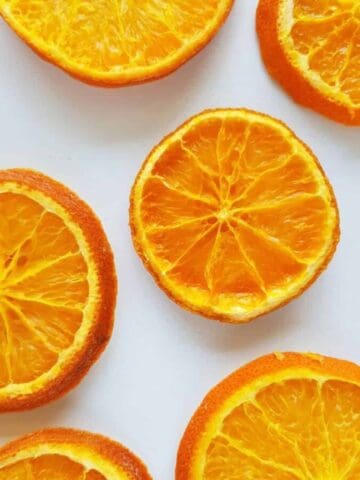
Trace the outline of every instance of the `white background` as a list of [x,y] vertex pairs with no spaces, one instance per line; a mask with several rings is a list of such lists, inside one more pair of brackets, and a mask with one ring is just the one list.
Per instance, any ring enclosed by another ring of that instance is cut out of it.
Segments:
[[[27,413],[1,415],[0,420],[0,443],[45,426],[71,426],[102,433],[120,441],[136,452],[148,466],[156,480],[172,479],[178,442],[191,415],[207,391],[226,375],[251,359],[274,350],[314,351],[360,362],[360,247],[360,143],[359,128],[344,127],[298,106],[269,78],[260,60],[254,26],[256,0],[238,0],[228,21],[213,42],[193,60],[165,79],[141,86],[111,90],[99,89],[82,84],[37,57],[0,20],[0,168],[31,167],[42,171],[66,184],[90,204],[101,218],[116,255],[120,290],[113,338],[106,352],[79,387],[65,398],[46,407]],[[128,225],[129,192],[136,173],[151,148],[188,117],[207,107],[243,106],[265,112],[284,120],[317,154],[335,189],[340,206],[342,225],[342,242],[329,268],[309,291],[283,309],[247,325],[231,326],[219,324],[187,313],[174,304],[158,289],[133,250]]]

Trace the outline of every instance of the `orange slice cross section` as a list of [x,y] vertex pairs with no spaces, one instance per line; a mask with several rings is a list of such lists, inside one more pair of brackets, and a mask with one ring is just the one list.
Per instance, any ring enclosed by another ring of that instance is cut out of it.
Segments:
[[257,13],[257,27],[263,58],[269,71],[298,102],[343,123],[351,125],[360,125],[360,6],[358,0],[260,0]]
[[39,173],[26,170],[9,170],[0,172],[0,404],[0,412],[34,407],[57,397],[79,382],[106,344],[111,334],[116,293],[116,281],[112,253],[100,223],[88,206],[63,186]]
[[140,460],[123,446],[102,436],[80,431],[67,429],[52,429],[38,432],[14,441],[0,450],[0,480],[134,480],[152,480],[146,468]]
[[157,146],[148,157],[136,180],[132,191],[130,214],[134,244],[146,266],[166,293],[182,306],[209,317],[231,322],[242,322],[252,319],[285,303],[308,287],[325,267],[333,254],[338,240],[339,230],[337,207],[331,187],[313,154],[285,125],[267,116],[249,111],[228,109],[207,111],[191,119]]
[[18,35],[44,58],[59,66],[71,74],[89,83],[106,86],[114,86],[142,82],[163,76],[173,71],[194,55],[210,41],[228,16],[234,0],[209,0],[205,2],[189,0],[87,0],[80,2],[65,0],[60,2],[44,0],[0,0],[0,13]]
[[239,479],[284,480],[332,479],[353,480],[360,478],[360,450],[358,438],[360,427],[360,366],[344,361],[313,355],[287,353],[263,357],[236,371],[211,391],[206,397],[189,424],[180,445],[175,480],[235,480]]

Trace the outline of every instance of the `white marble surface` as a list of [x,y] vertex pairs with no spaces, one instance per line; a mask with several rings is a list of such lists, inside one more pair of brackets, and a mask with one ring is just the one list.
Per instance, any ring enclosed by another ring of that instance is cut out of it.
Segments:
[[[267,75],[260,60],[254,28],[255,0],[238,0],[229,20],[217,37],[204,51],[174,74],[158,82],[130,88],[107,90],[86,86],[40,60],[0,20],[0,168],[23,166],[39,169],[67,184],[93,207],[102,220],[115,252],[120,286],[114,336],[105,354],[78,388],[63,399],[43,408],[27,413],[1,415],[0,420],[0,443],[45,426],[71,426],[101,432],[121,441],[143,458],[156,479],[172,479],[178,442],[188,420],[208,389],[229,373],[251,359],[274,350],[314,351],[360,362],[360,305],[359,282],[360,260],[360,142],[359,129],[344,127],[296,105]],[[189,116],[207,107],[244,106],[269,113],[287,122],[318,156],[334,186],[340,206],[342,223],[342,242],[330,267],[314,286],[300,298],[281,310],[246,326],[226,326],[186,313],[166,298],[145,270],[133,250],[128,225],[128,195],[135,175],[148,152],[163,136]]]

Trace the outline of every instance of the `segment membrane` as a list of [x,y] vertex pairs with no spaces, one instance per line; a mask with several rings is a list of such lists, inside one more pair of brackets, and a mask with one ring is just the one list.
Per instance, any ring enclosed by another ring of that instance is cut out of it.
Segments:
[[322,242],[322,234],[327,228],[327,217],[326,212],[327,206],[324,200],[320,197],[299,194],[285,202],[281,202],[270,203],[257,208],[255,204],[255,206],[238,214],[239,218],[256,229],[265,232],[273,238],[278,240],[295,254],[304,261],[310,262],[316,257],[323,247]]

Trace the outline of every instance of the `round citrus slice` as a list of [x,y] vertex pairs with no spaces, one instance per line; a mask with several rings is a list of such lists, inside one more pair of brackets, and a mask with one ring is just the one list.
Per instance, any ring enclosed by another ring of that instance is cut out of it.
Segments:
[[116,280],[113,257],[110,247],[99,221],[89,207],[67,188],[42,174],[28,170],[15,169],[0,171],[0,406],[0,412],[33,408],[56,398],[63,394],[78,383],[107,344],[112,331],[116,292]]
[[237,479],[260,480],[292,480],[329,479],[358,480],[360,476],[360,452],[359,443],[360,421],[360,367],[346,361],[314,355],[287,353],[263,357],[238,370],[223,381],[208,394],[193,417],[180,444],[175,480],[233,480]]
[[360,125],[360,7],[359,0],[260,0],[257,12],[257,28],[263,58],[266,66],[270,73],[292,96],[297,102],[313,109],[337,121],[350,125]]
[[158,78],[170,73],[192,57],[210,41],[228,16],[234,0],[209,0],[205,1],[181,0],[148,0],[144,1],[124,0],[98,0],[75,2],[68,0],[57,2],[45,0],[0,0],[0,12],[3,17],[19,36],[44,58],[60,67],[72,75],[88,83],[106,86],[116,86],[137,83]]
[[137,177],[131,194],[130,220],[135,247],[148,269],[167,294],[182,306],[209,317],[231,322],[244,322],[276,308],[298,295],[309,286],[326,266],[333,254],[339,237],[339,226],[336,202],[331,188],[314,155],[284,124],[266,115],[240,109],[209,110],[194,117],[162,141],[150,154]]
[[150,475],[141,461],[133,454],[120,444],[102,436],[70,429],[51,429],[43,430],[11,442],[0,450],[0,480],[147,480],[151,480]]

